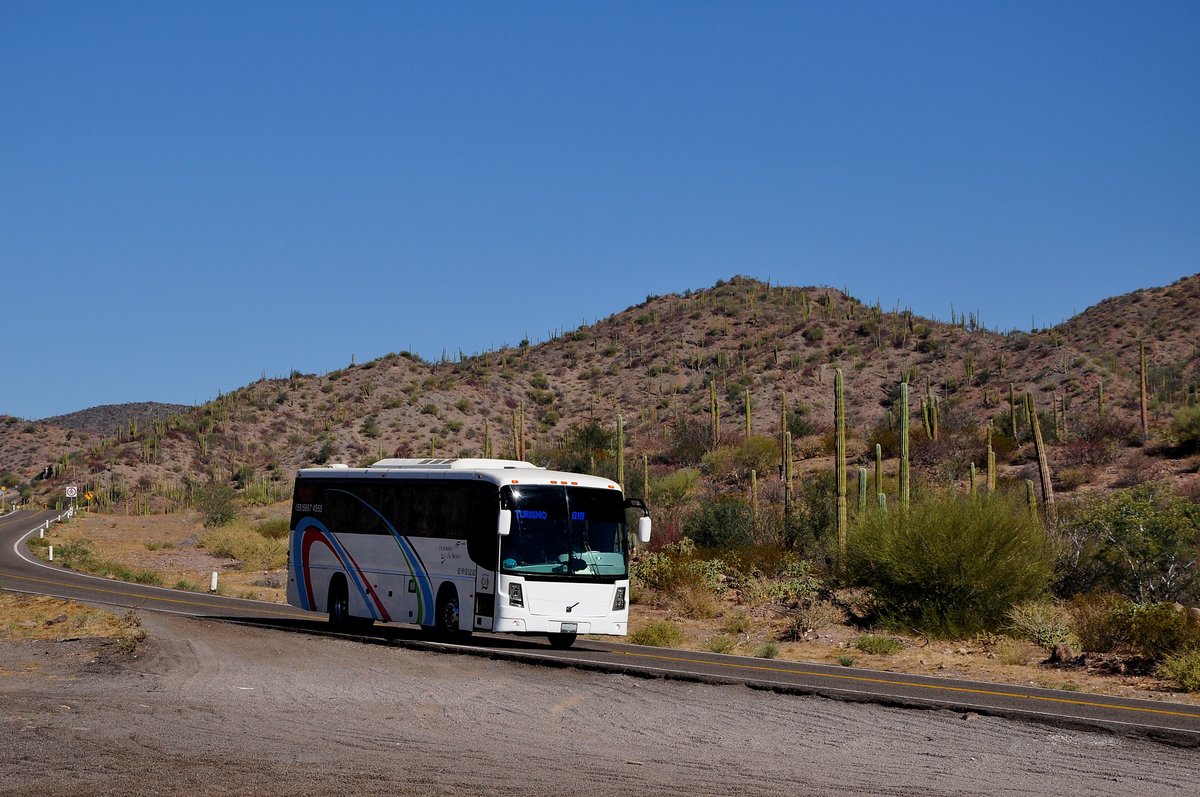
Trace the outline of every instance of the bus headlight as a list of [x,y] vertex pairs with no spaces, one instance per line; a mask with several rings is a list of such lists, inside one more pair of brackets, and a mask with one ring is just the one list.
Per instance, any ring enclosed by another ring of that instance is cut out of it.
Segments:
[[626,609],[626,587],[622,586],[617,588],[613,605],[613,611]]
[[523,592],[522,587],[520,583],[510,583],[508,591],[509,605],[517,607],[524,607]]

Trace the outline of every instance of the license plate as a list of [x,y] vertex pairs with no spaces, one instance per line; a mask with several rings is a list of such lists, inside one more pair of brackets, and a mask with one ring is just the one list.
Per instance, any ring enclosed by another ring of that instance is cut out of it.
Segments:
[[572,623],[565,622],[561,623],[560,631],[563,633],[577,633],[577,623],[571,622]]

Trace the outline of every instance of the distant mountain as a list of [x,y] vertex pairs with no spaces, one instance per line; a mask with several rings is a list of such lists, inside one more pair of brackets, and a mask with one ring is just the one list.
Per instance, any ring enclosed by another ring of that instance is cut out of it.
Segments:
[[[969,314],[946,322],[923,318],[902,307],[872,307],[829,287],[787,287],[737,276],[707,289],[647,298],[643,303],[546,341],[436,363],[402,351],[325,374],[256,381],[202,406],[128,405],[91,410],[36,423],[0,418],[0,470],[24,480],[68,454],[73,482],[95,479],[169,494],[173,485],[249,472],[286,482],[296,468],[325,461],[356,465],[387,456],[513,454],[513,429],[523,414],[528,458],[543,462],[573,428],[594,419],[611,429],[622,415],[630,464],[647,457],[656,475],[697,461],[696,448],[711,447],[710,418],[712,392],[716,394],[723,443],[735,445],[745,433],[747,392],[753,433],[777,436],[781,403],[806,409],[809,435],[796,443],[800,467],[822,468],[833,418],[833,371],[843,369],[852,456],[867,458],[891,415],[898,382],[909,380],[914,431],[921,426],[920,400],[937,398],[943,431],[957,440],[956,450],[918,464],[940,479],[959,479],[971,460],[981,465],[982,431],[989,419],[1007,417],[1010,396],[1030,394],[1049,424],[1057,407],[1064,417],[1063,443],[1051,450],[1055,466],[1074,467],[1073,480],[1100,488],[1120,479],[1125,465],[1083,450],[1081,436],[1100,416],[1125,429],[1117,456],[1136,459],[1154,448],[1131,448],[1129,427],[1139,423],[1139,366],[1144,343],[1149,373],[1152,431],[1167,429],[1171,413],[1200,382],[1200,274],[1174,283],[1108,299],[1054,328],[1029,332],[992,333]],[[1003,460],[1012,478],[1025,478],[1029,454],[1019,449]],[[1184,467],[1173,479],[1199,481],[1200,476]],[[713,489],[739,489],[733,482],[707,485]]]
[[187,405],[171,404],[155,402],[139,402],[110,405],[102,405],[63,415],[43,419],[39,422],[73,430],[92,433],[103,436],[116,436],[123,426],[127,431],[131,422],[143,428],[149,427],[154,420],[163,419],[189,411],[192,407]]

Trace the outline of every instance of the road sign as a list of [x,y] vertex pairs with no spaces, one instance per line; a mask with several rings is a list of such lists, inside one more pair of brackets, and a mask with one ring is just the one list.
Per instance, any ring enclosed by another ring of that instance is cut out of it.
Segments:
[[66,486],[65,491],[66,497],[71,498],[76,498],[78,494],[78,490],[76,486]]

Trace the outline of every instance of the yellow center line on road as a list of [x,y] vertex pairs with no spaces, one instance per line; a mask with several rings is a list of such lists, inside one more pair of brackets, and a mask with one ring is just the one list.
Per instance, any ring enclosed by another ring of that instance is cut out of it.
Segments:
[[624,656],[676,663],[705,664],[735,669],[788,674],[801,674],[848,681],[909,687],[950,692],[1012,698],[1152,714],[1183,717],[1200,720],[1200,713],[1106,703],[1086,700],[1026,694],[966,687],[943,685],[802,669],[793,669],[726,662],[717,663],[688,658],[622,651],[614,651]]
[[[89,586],[85,587],[74,585],[52,580],[32,578],[11,573],[0,573],[5,578],[65,588],[84,590],[104,594],[135,598],[145,601],[152,601],[200,607],[212,610],[220,608],[212,604],[200,601],[151,595],[133,592]],[[311,614],[295,612],[284,612],[262,609],[262,614],[299,619],[313,619]]]

